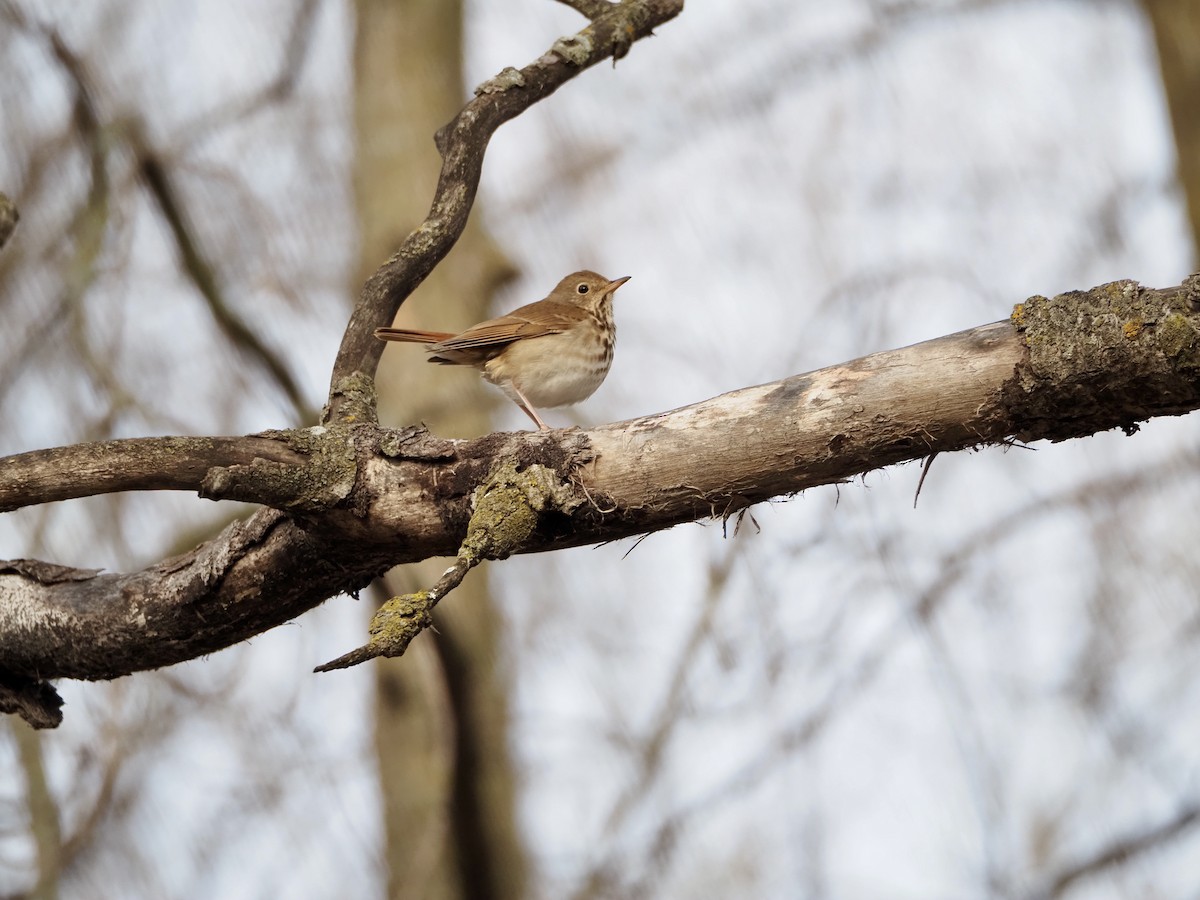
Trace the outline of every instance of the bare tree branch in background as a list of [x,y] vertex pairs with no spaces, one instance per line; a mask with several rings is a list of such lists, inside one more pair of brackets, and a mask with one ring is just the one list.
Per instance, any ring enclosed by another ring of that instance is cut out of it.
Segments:
[[[507,663],[508,631],[488,573],[479,571],[457,589],[456,603],[439,609],[431,636],[409,657],[372,666],[375,682],[373,723],[389,898],[462,896],[496,899],[526,897],[529,850],[517,820],[518,774],[513,758],[511,724],[513,670]],[[395,248],[397,239],[425,217],[442,162],[430,136],[460,108],[466,95],[464,23],[468,5],[462,0],[357,0],[353,56],[355,156],[352,182],[359,230],[358,258],[350,282],[356,290]],[[380,417],[392,422],[427,422],[434,431],[465,436],[493,431],[494,398],[480,378],[446,379],[419,354],[386,354],[376,376]],[[439,321],[468,323],[487,319],[496,290],[517,273],[492,236],[477,203],[462,236],[401,313],[417,320],[423,309],[436,308]],[[368,593],[377,608],[394,594],[417,590],[436,580],[443,566],[431,560],[392,571]]]
[[58,884],[62,838],[58,816],[59,811],[47,782],[40,735],[24,722],[12,721],[11,725],[19,751],[20,763],[25,778],[26,804],[29,811],[30,827],[37,851],[36,858],[37,880],[29,894],[30,900],[50,900],[58,896]]
[[[634,772],[606,816],[605,831],[610,852],[599,854],[572,895],[577,900],[614,896],[621,885],[622,862],[616,849],[616,840],[626,827],[631,816],[647,801],[667,762],[667,753],[689,706],[689,678],[694,671],[698,655],[714,638],[717,614],[722,603],[727,597],[726,587],[734,566],[741,557],[742,544],[734,542],[723,557],[710,561],[703,605],[697,613],[672,669],[664,694],[650,720],[651,726],[644,735],[628,738],[628,752],[633,760]],[[657,835],[651,843],[653,847],[670,847],[678,823],[672,820],[671,824]]]
[[1050,898],[1061,897],[1079,882],[1125,864],[1143,853],[1152,852],[1184,834],[1200,820],[1200,806],[1189,804],[1167,819],[1157,825],[1136,833],[1120,838],[1101,848],[1095,853],[1058,873],[1051,881],[1044,893],[1035,896]]
[[230,123],[254,115],[266,107],[286,101],[294,94],[297,81],[308,58],[317,13],[319,9],[318,0],[300,0],[287,34],[279,69],[271,80],[251,95],[232,107],[224,108],[212,114],[201,117],[186,128],[185,143],[210,133]]
[[[29,330],[16,353],[8,357],[0,369],[0,399],[10,390],[18,374],[57,328],[77,322],[81,299],[95,280],[106,229],[110,222],[112,188],[108,174],[108,149],[102,126],[82,63],[55,30],[31,23],[12,3],[5,2],[0,7],[0,14],[14,26],[38,33],[46,42],[53,58],[68,80],[73,94],[72,115],[73,123],[83,142],[88,161],[89,187],[85,198],[74,214],[67,236],[73,249],[71,257],[65,266],[64,288],[55,303],[49,304],[39,323]],[[85,349],[79,356],[98,383],[106,383],[120,396],[126,392],[113,383],[111,374]]]
[[313,411],[308,409],[299,386],[282,357],[267,345],[259,336],[237,313],[220,286],[213,266],[201,249],[178,193],[173,187],[164,162],[146,146],[144,138],[135,136],[132,140],[136,154],[139,174],[168,227],[180,255],[182,268],[209,308],[213,320],[233,345],[265,369],[270,378],[283,392],[291,404],[298,424],[313,421]]
[[[316,412],[308,407],[287,363],[243,320],[225,296],[215,267],[205,254],[188,219],[186,205],[172,183],[168,164],[148,146],[145,138],[136,127],[106,127],[99,118],[90,79],[83,64],[55,29],[31,22],[13,5],[6,2],[0,12],[15,25],[42,34],[75,93],[74,119],[87,145],[90,159],[91,186],[86,203],[74,221],[76,256],[67,292],[45,318],[37,336],[43,337],[67,317],[66,312],[76,306],[92,279],[109,217],[110,186],[107,165],[114,136],[122,137],[132,148],[139,175],[159,210],[178,249],[181,267],[208,307],[214,322],[232,345],[261,366],[293,407],[297,425],[313,421]],[[252,98],[238,112],[247,115],[268,102],[275,102],[287,96],[302,64],[316,4],[308,0],[302,5],[291,30],[283,69],[259,96]],[[0,385],[12,383],[12,375],[43,342],[33,338],[24,342],[22,351],[7,362]],[[100,384],[112,377],[102,363],[86,351],[80,354]],[[112,392],[124,394],[118,385]]]

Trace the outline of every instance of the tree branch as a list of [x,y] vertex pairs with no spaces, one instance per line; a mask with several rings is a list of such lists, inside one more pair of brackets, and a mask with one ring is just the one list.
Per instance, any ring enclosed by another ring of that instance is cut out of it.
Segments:
[[[57,30],[30,23],[21,11],[5,3],[0,12],[18,28],[26,29],[42,37],[73,91],[72,120],[89,163],[90,181],[85,199],[79,205],[63,238],[63,245],[71,248],[62,265],[68,276],[64,278],[60,297],[53,303],[46,303],[39,323],[30,328],[0,367],[0,405],[18,380],[17,375],[52,338],[52,332],[66,323],[80,321],[80,302],[94,282],[110,219],[111,203],[111,184],[108,175],[109,140],[104,134],[91,87],[83,63],[71,50]],[[78,358],[91,377],[110,394],[121,393],[110,370],[98,370],[95,356],[84,341],[79,341]]]
[[1102,848],[1091,857],[1081,860],[1058,873],[1051,882],[1042,897],[1053,898],[1063,896],[1078,882],[1129,862],[1145,852],[1154,850],[1177,838],[1200,820],[1200,808],[1191,805],[1184,808],[1167,820],[1144,831],[1123,837]]
[[137,158],[139,175],[167,225],[180,255],[180,266],[206,304],[214,322],[231,343],[262,367],[291,403],[298,422],[312,421],[312,413],[304,399],[302,390],[282,356],[269,347],[243,319],[226,299],[214,267],[202,250],[166,168],[159,156],[150,149],[140,135],[133,135],[131,142]]
[[269,81],[254,90],[252,94],[226,106],[219,107],[201,115],[182,129],[182,136],[178,143],[184,145],[287,100],[294,95],[298,81],[309,58],[319,5],[317,0],[299,0],[282,44],[282,52],[278,69]]
[[333,369],[325,421],[346,420],[345,394],[362,389],[363,379],[373,377],[384,345],[372,336],[377,327],[389,325],[404,299],[417,287],[449,251],[463,231],[476,193],[487,143],[499,127],[549,95],[578,74],[606,58],[624,56],[633,42],[652,33],[652,29],[676,16],[682,9],[684,0],[630,0],[615,6],[575,35],[559,39],[548,52],[520,70],[508,68],[475,89],[475,96],[435,137],[443,163],[431,210],[421,225],[406,238],[396,253],[365,282],[346,330]]
[[616,4],[608,0],[557,0],[565,5],[569,6],[587,18],[594,20],[611,11]]
[[[685,408],[593,429],[494,434],[472,441],[439,440],[421,429],[388,430],[370,423],[274,433],[266,445],[216,445],[208,452],[251,453],[251,463],[221,468],[223,480],[204,475],[201,486],[232,487],[233,496],[281,495],[292,514],[263,510],[188,554],[129,575],[104,574],[27,561],[0,563],[0,686],[16,684],[25,701],[54,677],[110,678],[207,654],[293,617],[341,591],[355,591],[391,565],[442,555],[477,560],[589,544],[650,532],[704,517],[730,515],[762,500],[851,477],[892,463],[1008,440],[1062,440],[1116,427],[1134,433],[1138,420],[1200,408],[1200,278],[1197,274],[1177,288],[1148,291],[1129,281],[1018,304],[1011,319],[769,384],[735,391]],[[495,530],[526,518],[503,514],[479,532],[480,497],[504,471],[519,474],[537,520],[513,539]],[[293,477],[264,478],[254,470],[254,453],[280,452],[275,440],[306,458]],[[81,464],[67,451],[50,451],[58,472]],[[176,475],[193,486],[208,455]],[[47,468],[34,466],[40,485],[54,481]]]
[[51,502],[122,491],[145,490],[202,490],[215,469],[261,466],[264,461],[295,466],[306,463],[305,456],[280,438],[257,436],[240,437],[161,437],[103,441],[28,452],[0,459],[0,512]]

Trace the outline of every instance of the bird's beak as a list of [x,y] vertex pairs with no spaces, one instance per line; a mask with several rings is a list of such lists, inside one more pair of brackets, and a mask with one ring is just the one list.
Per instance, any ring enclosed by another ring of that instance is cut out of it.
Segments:
[[605,287],[604,294],[610,294],[626,282],[630,280],[631,276],[626,276],[610,281]]

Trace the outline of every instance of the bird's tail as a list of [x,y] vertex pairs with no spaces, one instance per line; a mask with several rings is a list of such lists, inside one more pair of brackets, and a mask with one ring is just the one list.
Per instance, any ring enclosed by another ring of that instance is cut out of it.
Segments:
[[428,344],[435,344],[453,337],[454,333],[448,333],[389,327],[384,328],[377,328],[374,332],[374,337],[385,341],[410,342]]

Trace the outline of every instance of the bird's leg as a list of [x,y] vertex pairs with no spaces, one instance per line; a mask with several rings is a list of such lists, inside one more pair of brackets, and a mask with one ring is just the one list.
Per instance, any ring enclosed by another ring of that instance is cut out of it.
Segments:
[[549,426],[544,423],[538,415],[534,407],[529,402],[514,381],[510,381],[509,385],[518,398],[516,402],[519,407],[528,415],[541,430],[550,430]]

